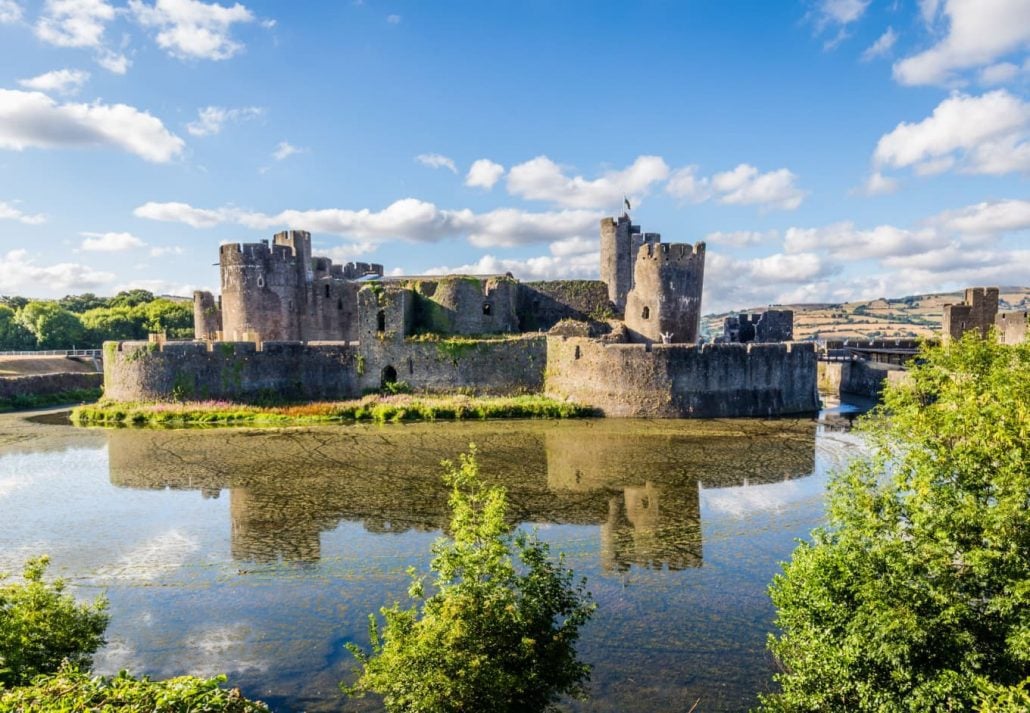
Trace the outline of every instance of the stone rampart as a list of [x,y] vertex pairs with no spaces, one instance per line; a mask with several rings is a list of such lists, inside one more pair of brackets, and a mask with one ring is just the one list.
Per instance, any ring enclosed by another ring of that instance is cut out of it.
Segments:
[[66,392],[97,388],[101,386],[103,381],[102,375],[98,373],[78,372],[38,374],[0,377],[0,403],[23,397],[39,397]]
[[839,386],[840,393],[857,395],[875,399],[879,398],[886,385],[903,383],[911,379],[911,375],[902,367],[897,365],[859,360],[855,360],[841,363],[840,369]]
[[356,345],[344,343],[269,342],[258,351],[254,342],[168,342],[161,344],[142,342],[107,342],[104,346],[104,375],[105,397],[120,401],[223,399],[238,401],[301,399],[316,400],[351,398],[360,395],[358,381],[359,355]]
[[814,345],[805,343],[689,345],[665,344],[606,344],[583,338],[549,337],[548,342],[548,362],[545,391],[553,396],[567,398],[599,408],[608,416],[712,418],[725,417],[765,417],[816,412],[820,406],[816,386],[817,363]]
[[608,286],[601,280],[558,280],[554,281],[518,283],[517,313],[520,331],[546,331],[562,320],[570,319],[579,321],[602,320],[615,316],[615,307],[609,298]]

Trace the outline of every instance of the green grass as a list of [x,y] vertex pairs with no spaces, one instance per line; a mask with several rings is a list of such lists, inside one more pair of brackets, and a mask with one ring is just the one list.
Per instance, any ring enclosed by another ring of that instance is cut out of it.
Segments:
[[40,408],[48,406],[80,402],[95,402],[101,397],[101,388],[92,388],[64,391],[46,394],[19,395],[4,399],[0,399],[0,412]]
[[551,419],[588,417],[600,415],[595,409],[538,395],[499,397],[408,395],[372,395],[357,401],[323,402],[276,406],[257,406],[227,402],[133,403],[107,401],[76,407],[70,417],[77,425],[124,426],[128,425],[170,427],[205,425],[283,425],[362,422],[387,423],[419,421],[547,418]]

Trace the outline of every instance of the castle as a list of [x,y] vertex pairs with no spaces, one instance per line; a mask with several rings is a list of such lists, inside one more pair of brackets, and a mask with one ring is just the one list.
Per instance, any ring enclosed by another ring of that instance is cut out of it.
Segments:
[[1018,344],[1026,340],[1029,330],[1030,316],[1026,310],[999,313],[999,287],[966,288],[963,302],[959,304],[948,304],[944,306],[942,326],[943,339],[946,343],[960,338],[967,332],[974,332],[985,339],[993,326],[997,340],[1004,344]]
[[601,280],[521,281],[506,275],[385,276],[382,265],[361,263],[334,265],[328,258],[311,256],[311,234],[296,229],[276,234],[269,243],[221,245],[219,258],[221,297],[203,291],[194,294],[195,341],[187,342],[122,342],[105,344],[105,395],[116,400],[162,400],[170,398],[281,399],[319,400],[353,398],[403,380],[412,390],[428,392],[543,393],[584,403],[612,416],[697,417],[770,416],[817,411],[815,346],[790,342],[789,313],[770,316],[760,338],[750,343],[702,344],[699,339],[706,245],[663,243],[658,233],[645,233],[626,215],[601,220]]

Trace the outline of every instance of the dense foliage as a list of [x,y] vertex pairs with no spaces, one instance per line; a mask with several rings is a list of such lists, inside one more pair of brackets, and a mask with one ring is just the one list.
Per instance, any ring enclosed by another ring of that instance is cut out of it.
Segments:
[[55,674],[38,677],[31,685],[0,692],[0,713],[77,713],[83,711],[123,711],[129,713],[261,713],[269,710],[264,704],[244,698],[237,689],[226,690],[220,686],[226,681],[224,676],[207,679],[186,676],[160,681],[152,681],[145,677],[136,679],[124,671],[113,677],[91,676],[70,666],[64,667]]
[[814,532],[812,544],[801,544],[770,588],[782,634],[770,639],[770,648],[785,669],[778,677],[783,692],[762,699],[766,711],[1030,711],[1030,344],[1008,347],[969,335],[955,346],[930,349],[911,371],[912,383],[887,389],[884,406],[865,423],[874,453],[831,481],[827,526]]
[[108,622],[106,599],[99,597],[91,604],[79,603],[65,591],[65,583],[61,580],[46,582],[43,577],[49,562],[48,558],[42,557],[27,561],[23,574],[24,581],[0,585],[0,688],[24,685],[37,675],[56,672],[65,659],[78,667],[89,667],[93,653],[104,643],[103,634]]
[[156,297],[148,291],[137,289],[121,292],[111,298],[102,298],[92,294],[70,295],[55,301],[36,300],[14,297],[0,297],[0,351],[46,349],[97,348],[106,340],[146,339],[149,333],[161,332],[174,339],[193,338],[193,302]]
[[500,712],[530,712],[546,710],[563,694],[582,695],[590,668],[576,659],[575,645],[581,628],[595,608],[582,580],[577,583],[561,558],[552,562],[547,545],[524,533],[514,533],[506,520],[506,497],[503,488],[486,486],[479,477],[474,446],[456,465],[447,461],[445,479],[451,489],[451,540],[441,539],[433,548],[434,593],[427,597],[422,579],[412,574],[411,607],[403,610],[398,603],[381,610],[383,625],[370,615],[371,655],[354,645],[348,646],[364,668],[355,686],[343,689],[354,696],[370,691],[382,695],[388,711],[434,713],[465,711]]

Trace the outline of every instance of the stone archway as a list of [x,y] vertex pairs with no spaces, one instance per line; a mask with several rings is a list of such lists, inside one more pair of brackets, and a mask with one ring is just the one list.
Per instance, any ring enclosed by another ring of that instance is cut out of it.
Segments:
[[388,365],[381,371],[381,388],[386,389],[388,384],[393,384],[397,382],[397,371],[392,365]]

